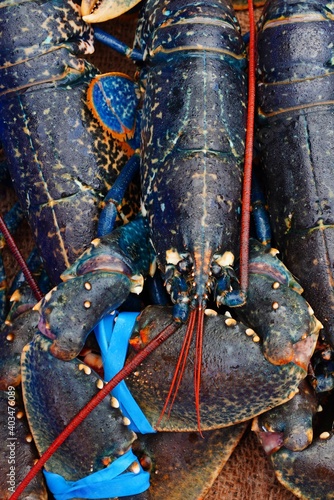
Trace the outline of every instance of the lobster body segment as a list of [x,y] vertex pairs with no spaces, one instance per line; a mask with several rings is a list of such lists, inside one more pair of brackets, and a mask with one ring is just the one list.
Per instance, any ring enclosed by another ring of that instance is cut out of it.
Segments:
[[34,1],[5,3],[0,10],[1,77],[0,98],[1,119],[0,124],[0,137],[5,149],[14,186],[21,205],[28,217],[38,246],[53,282],[58,284],[60,275],[77,257],[95,236],[100,204],[128,157],[119,144],[107,136],[92,117],[85,103],[88,83],[97,72],[96,68],[78,56],[93,52],[91,28],[83,22],[79,15],[79,6],[70,0],[49,2]]
[[305,296],[315,310],[316,314],[324,326],[327,336],[333,345],[334,339],[334,304],[333,281],[334,237],[333,229],[334,217],[333,177],[333,138],[334,116],[333,98],[334,86],[332,41],[334,34],[333,12],[331,5],[324,1],[289,2],[273,1],[268,2],[262,17],[258,39],[258,77],[259,129],[257,134],[262,164],[267,179],[269,208],[276,243],[282,252],[285,263],[300,281],[305,291]]
[[[140,79],[145,89],[143,107],[141,154],[143,200],[150,223],[153,244],[157,253],[158,264],[165,273],[170,266],[175,264],[188,269],[184,275],[189,298],[196,306],[210,290],[209,276],[214,253],[221,255],[228,251],[234,255],[238,252],[239,236],[239,215],[245,130],[246,98],[245,50],[233,10],[228,3],[215,1],[196,4],[185,1],[169,1],[161,8],[161,3],[156,0],[150,0],[145,5],[138,26],[135,45],[143,52],[145,65]],[[181,300],[184,295],[180,289],[176,301]],[[189,276],[188,268],[192,268],[193,278]]]

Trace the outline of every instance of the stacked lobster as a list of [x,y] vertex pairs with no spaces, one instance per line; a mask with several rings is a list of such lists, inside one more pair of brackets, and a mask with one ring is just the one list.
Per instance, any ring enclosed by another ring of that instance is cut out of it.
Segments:
[[[13,387],[22,382],[24,405],[38,453],[43,454],[75,415],[105,383],[82,359],[95,342],[89,334],[95,328],[100,344],[112,342],[119,357],[118,343],[102,336],[122,324],[121,313],[114,327],[113,311],[166,301],[150,287],[132,307],[129,298],[140,292],[157,265],[174,307],[150,305],[140,314],[129,342],[131,360],[139,366],[127,378],[128,386],[146,420],[138,424],[113,393],[110,405],[105,399],[79,426],[45,464],[45,476],[55,498],[108,498],[122,496],[141,498],[178,498],[186,486],[189,499],[202,497],[236,445],[248,420],[257,417],[254,425],[285,485],[302,498],[330,498],[333,483],[327,472],[322,486],[310,483],[313,473],[302,478],[298,459],[309,461],[314,452],[330,471],[326,458],[332,439],[312,441],[312,418],[319,408],[313,389],[306,379],[321,325],[301,295],[302,289],[268,245],[250,240],[249,290],[240,289],[234,262],[238,252],[246,118],[246,51],[232,7],[225,1],[200,2],[147,0],[139,19],[133,54],[141,60],[138,84],[118,74],[105,77],[78,55],[91,51],[92,29],[79,17],[80,8],[70,0],[54,1],[31,0],[0,3],[3,46],[1,70],[1,136],[13,182],[22,207],[28,217],[51,282],[57,285],[33,310],[17,302],[1,335],[3,408],[7,411],[9,396],[20,397]],[[328,136],[312,121],[331,116],[331,99],[325,94],[331,81],[331,43],[323,43],[333,23],[325,2],[268,1],[260,24],[258,76],[259,113],[257,143],[266,182],[275,238],[296,277],[306,279],[305,266],[324,264],[328,279],[319,299],[318,278],[304,284],[311,305],[331,301],[330,270],[326,264],[331,252],[310,254],[316,239],[329,248],[331,178],[316,185],[314,158],[320,156],[319,142],[326,141],[325,156],[330,158]],[[324,340],[316,352],[311,381],[318,387],[323,379],[329,387],[332,378],[325,360],[331,356],[331,318],[319,306],[316,312],[325,327]],[[325,59],[309,80],[309,61],[300,61],[302,40],[319,30]],[[174,442],[178,441],[177,458],[183,463],[190,454],[193,463],[184,474],[166,469],[165,464],[175,459]],[[284,179],[272,168],[279,153],[291,165],[298,165]],[[146,359],[139,356],[165,331],[171,336]],[[302,199],[305,217],[311,214],[309,207],[317,206],[313,221],[297,219],[294,203]],[[47,497],[41,476],[31,488],[37,498]],[[105,0],[96,6],[87,18],[89,22],[110,4]],[[117,356],[107,349],[104,354],[104,378],[108,380],[109,359]],[[19,473],[15,469],[14,489],[2,483],[3,498],[16,489]],[[148,476],[144,469],[160,471],[148,491]],[[310,197],[309,177],[313,186],[323,185],[315,199]],[[296,241],[304,241],[306,258],[296,253]],[[298,57],[290,66],[286,64],[287,48]],[[206,466],[199,477],[193,478],[205,455]],[[141,212],[138,208],[138,164],[140,169]],[[298,199],[291,193],[303,184],[307,185]],[[301,97],[289,102],[295,95],[295,87],[302,88]],[[321,92],[313,90],[314,81],[325,86]],[[310,165],[308,175],[298,173],[304,165]],[[52,386],[43,391],[43,382],[52,380]],[[193,355],[193,369],[185,361]],[[205,440],[192,437],[197,430]],[[99,238],[88,245],[98,230]],[[17,361],[22,350],[21,370]],[[65,116],[69,129],[61,125]]]

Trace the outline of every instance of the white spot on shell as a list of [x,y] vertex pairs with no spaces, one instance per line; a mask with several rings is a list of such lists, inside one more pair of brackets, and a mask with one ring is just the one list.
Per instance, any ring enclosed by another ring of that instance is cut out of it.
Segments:
[[176,249],[170,249],[166,251],[166,263],[169,264],[175,265],[182,260],[181,256],[180,255],[177,251]]
[[217,311],[216,311],[212,309],[205,309],[204,314],[208,316],[216,316],[218,315]]
[[224,254],[216,259],[217,264],[222,267],[233,266],[234,261],[234,257],[235,258],[233,253],[229,251],[225,251]]
[[98,379],[96,383],[96,385],[98,389],[102,389],[104,386],[103,380],[102,379]]
[[235,319],[231,318],[226,318],[225,320],[225,324],[228,326],[234,326],[238,323],[237,322]]
[[119,408],[120,404],[119,406],[119,401],[114,397],[112,397],[111,400],[111,406],[114,408]]

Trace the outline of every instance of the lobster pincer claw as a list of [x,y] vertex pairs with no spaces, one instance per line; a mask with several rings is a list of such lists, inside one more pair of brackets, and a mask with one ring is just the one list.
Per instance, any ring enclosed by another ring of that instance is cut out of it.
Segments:
[[82,0],[81,7],[82,16],[84,21],[88,23],[93,23],[106,21],[117,17],[126,12],[132,8],[140,2],[140,0],[130,0],[120,1],[104,0],[100,1],[94,0]]
[[299,392],[289,401],[259,416],[253,421],[252,430],[256,432],[266,453],[270,455],[275,452],[283,446],[292,451],[301,451],[311,444],[313,439],[313,434],[312,421],[318,410],[318,401],[312,388],[305,379],[299,384]]
[[[333,498],[333,489],[334,473],[332,456],[334,441],[332,433],[323,430],[328,428],[328,416],[322,416],[323,408],[319,405],[311,386],[304,380],[299,387],[299,393],[290,401],[256,418],[253,423],[252,430],[256,432],[264,450],[268,454],[278,480],[299,498],[312,500],[317,499],[328,499]],[[314,431],[312,427],[312,419],[316,426]],[[317,412],[321,412],[319,416],[315,417]],[[313,441],[313,435],[317,436]]]
[[[300,382],[308,374],[302,367],[292,362],[285,365],[273,365],[264,358],[260,339],[253,330],[228,316],[205,314],[204,327],[200,410],[201,414],[201,431],[227,426],[247,420],[289,400],[297,392]],[[179,329],[179,333],[166,341],[144,361],[136,371],[127,378],[127,386],[151,424],[157,431],[198,431],[197,415],[193,403],[193,394],[189,389],[193,381],[193,367],[188,363],[185,368],[178,392],[173,404],[173,411],[165,418],[161,419],[161,411],[168,392],[182,344],[182,338],[188,326],[182,325]],[[140,351],[156,334],[164,329],[171,321],[171,307],[148,306],[140,315],[129,343],[135,352]],[[152,372],[155,376],[152,384]]]
[[65,281],[51,291],[36,307],[40,313],[39,330],[45,335],[54,341],[50,349],[53,355],[64,360],[72,359],[77,356],[84,344],[86,337],[104,316],[120,306],[126,299],[131,292],[140,293],[144,282],[144,276],[148,275],[151,266],[154,261],[154,252],[148,237],[148,226],[144,218],[140,217],[127,225],[117,229],[103,238],[93,241],[90,248],[86,250],[73,266],[66,271],[62,276]]
[[309,447],[302,452],[296,452],[283,448],[272,455],[271,461],[278,479],[285,487],[299,497],[305,500],[322,499],[328,499],[333,498],[334,471],[333,466],[334,438],[332,433],[327,432],[314,441]]
[[128,276],[120,273],[96,272],[88,276],[84,275],[72,280],[62,283],[51,291],[42,301],[39,307],[41,316],[38,327],[41,333],[53,340],[51,351],[54,356],[64,360],[73,359],[78,355],[84,344],[87,336],[105,314],[120,306],[129,294],[131,287],[131,281]]
[[262,339],[264,356],[273,364],[280,365],[288,363],[292,361],[306,370],[315,346],[314,340],[323,326],[316,318],[312,309],[300,294],[302,290],[284,265],[276,256],[277,250],[266,250],[257,240],[251,240],[250,262],[249,269],[249,291],[246,304],[236,310],[236,315],[243,321],[255,330]]
[[[26,411],[30,427],[39,453],[43,453],[73,417],[103,386],[103,381],[88,366],[76,359],[65,363],[51,356],[49,350],[50,341],[41,335],[36,335],[33,341],[25,347],[22,357],[22,385]],[[61,482],[68,481],[76,493],[65,498],[88,497],[80,494],[87,483],[86,479],[96,477],[96,483],[91,487],[96,494],[103,485],[105,495],[99,498],[108,498],[118,491],[114,485],[113,477],[108,477],[109,467],[127,455],[136,436],[129,428],[119,409],[111,406],[110,401],[104,400],[81,424],[68,439],[65,444],[47,462],[46,471],[61,476]],[[41,384],[52,379],[53,390],[40,391]],[[130,452],[129,465],[124,464],[126,469],[137,460]],[[147,476],[145,480],[144,489],[148,488]],[[119,475],[125,468],[118,470]]]

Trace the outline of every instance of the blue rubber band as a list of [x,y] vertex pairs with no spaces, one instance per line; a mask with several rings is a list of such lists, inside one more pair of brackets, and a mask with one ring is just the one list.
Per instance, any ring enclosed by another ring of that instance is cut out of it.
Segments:
[[135,460],[138,464],[138,458],[133,454],[132,450],[129,451],[114,461],[111,465],[106,468],[89,475],[77,481],[67,481],[60,475],[43,470],[48,487],[54,496],[56,500],[69,500],[74,498],[97,499],[101,499],[119,497],[133,495],[146,491],[149,487],[149,473],[144,471],[140,466],[140,470],[137,474],[132,472],[124,472]]
[[[96,338],[100,346],[104,370],[104,377],[107,382],[112,378],[123,368],[128,347],[128,343],[137,317],[139,313],[123,312],[118,315],[115,321],[116,314],[111,315],[101,320],[95,329]],[[111,393],[118,401],[123,415],[130,419],[129,429],[142,434],[152,433],[156,432],[149,422],[137,403],[123,380],[113,389]]]

